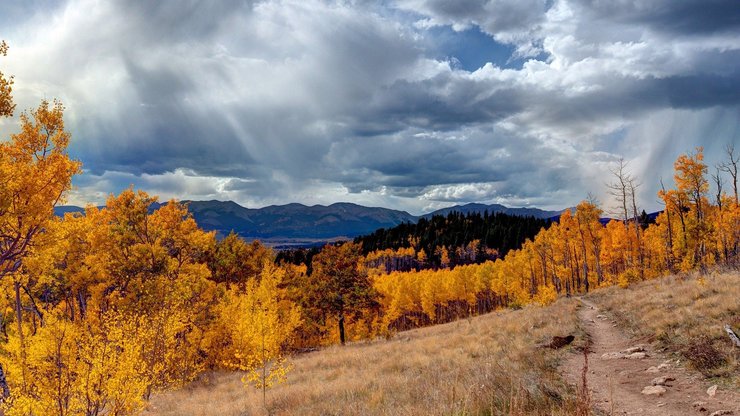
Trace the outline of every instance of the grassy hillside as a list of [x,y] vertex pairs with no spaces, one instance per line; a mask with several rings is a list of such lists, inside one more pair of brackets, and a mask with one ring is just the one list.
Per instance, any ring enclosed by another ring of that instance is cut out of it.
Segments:
[[[579,300],[562,298],[549,307],[529,306],[519,310],[507,310],[442,325],[399,333],[391,339],[337,346],[293,358],[294,368],[287,383],[270,390],[267,397],[270,414],[347,415],[489,415],[577,414],[578,398],[574,388],[564,384],[558,365],[565,356],[576,352],[585,342],[584,322],[579,321],[576,312],[580,306]],[[732,348],[722,326],[727,322],[737,330],[740,324],[740,274],[732,272],[705,276],[685,275],[647,281],[624,289],[613,287],[597,290],[586,296],[592,302],[599,304],[629,335],[679,358],[691,369],[699,370],[708,380],[732,391],[740,390],[740,349]],[[154,397],[144,415],[265,415],[259,391],[242,386],[239,373],[213,373],[184,389]],[[575,334],[576,340],[571,346],[558,351],[539,347],[553,336]]]
[[[562,352],[539,348],[538,344],[549,341],[553,335],[577,334],[576,300],[564,299],[547,308],[528,307],[521,310],[500,312],[438,326],[399,333],[393,339],[333,347],[293,358],[295,367],[287,383],[270,390],[267,399],[271,414],[341,415],[376,415],[399,414],[407,415],[492,414],[569,414],[574,407],[574,394],[558,377],[557,364]],[[161,395],[153,399],[146,415],[264,415],[259,392],[253,389],[245,389],[237,373],[218,373],[183,390]]]
[[695,273],[679,275],[647,281],[624,289],[612,287],[595,292],[590,297],[612,313],[617,323],[633,337],[646,339],[689,363],[689,367],[731,388],[740,389],[740,348],[733,347],[723,325],[728,324],[737,332],[740,328],[740,274],[736,272],[724,273],[715,273],[702,277]]

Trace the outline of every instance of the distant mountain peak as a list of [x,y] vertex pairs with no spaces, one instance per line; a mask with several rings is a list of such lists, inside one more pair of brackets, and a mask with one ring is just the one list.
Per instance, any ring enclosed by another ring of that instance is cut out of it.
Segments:
[[[534,208],[509,208],[499,204],[470,203],[445,208],[420,216],[415,216],[404,211],[378,207],[368,207],[349,202],[338,202],[327,206],[317,204],[310,207],[300,203],[293,203],[282,205],[272,205],[256,209],[246,208],[233,201],[221,201],[217,200],[199,201],[184,200],[189,210],[200,227],[209,231],[215,231],[223,237],[232,231],[247,239],[278,240],[292,240],[296,239],[326,241],[337,238],[351,238],[371,233],[380,228],[391,228],[405,222],[415,223],[421,218],[428,218],[435,215],[447,215],[452,212],[459,212],[463,214],[490,212],[488,214],[501,213],[520,216],[533,216],[537,218],[550,218],[559,215],[561,211],[547,211]],[[68,212],[84,212],[83,208],[71,206],[55,207],[55,214],[61,216]],[[159,209],[162,203],[152,205],[151,210]]]

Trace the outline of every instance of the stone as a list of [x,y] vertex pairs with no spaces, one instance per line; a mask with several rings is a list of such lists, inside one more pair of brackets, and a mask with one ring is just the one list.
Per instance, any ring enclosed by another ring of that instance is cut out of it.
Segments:
[[692,405],[697,411],[701,412],[705,412],[708,410],[704,407],[706,404],[706,402],[700,401],[695,401]]
[[629,359],[643,359],[649,356],[646,353],[642,352],[636,352],[625,356],[624,358]]
[[645,370],[645,372],[650,373],[659,373],[660,371],[660,369],[658,367],[652,366]]
[[665,369],[670,367],[670,365],[665,363],[660,364],[657,368],[659,370]]
[[622,353],[627,354],[632,354],[638,352],[645,352],[645,351],[644,347],[640,346],[635,346],[622,351]]
[[619,352],[608,352],[610,353],[606,353],[602,354],[601,358],[602,360],[606,360],[623,358],[626,356],[625,355]]
[[734,413],[734,411],[730,410],[719,410],[710,414],[709,416],[714,416],[733,415]]
[[717,385],[712,385],[712,386],[708,388],[706,392],[710,397],[714,397],[716,394],[718,387]]
[[645,387],[644,387],[641,393],[644,395],[655,395],[660,396],[666,392],[667,390],[662,386],[647,386]]
[[670,385],[666,384],[672,381],[675,381],[675,378],[668,376],[663,376],[655,378],[654,378],[651,383],[655,386],[666,386],[670,387]]
[[596,318],[601,319],[606,319],[608,318],[604,315],[597,315]]

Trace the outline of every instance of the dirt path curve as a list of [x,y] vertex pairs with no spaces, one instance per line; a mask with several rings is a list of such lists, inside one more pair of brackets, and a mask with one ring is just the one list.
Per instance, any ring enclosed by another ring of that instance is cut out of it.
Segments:
[[[713,398],[706,392],[711,385],[706,383],[701,375],[684,367],[652,350],[649,344],[627,338],[592,302],[581,299],[583,305],[578,312],[584,328],[591,338],[592,343],[588,357],[588,371],[587,380],[593,406],[600,414],[612,415],[673,415],[677,416],[692,415],[712,415],[729,414],[740,415],[740,393],[719,388]],[[580,385],[584,361],[583,354],[571,354],[562,368],[567,381],[574,385]],[[651,389],[664,392],[651,395],[643,394],[643,389],[654,384],[654,380],[659,377],[666,377],[674,379]],[[731,413],[719,413],[727,410]]]

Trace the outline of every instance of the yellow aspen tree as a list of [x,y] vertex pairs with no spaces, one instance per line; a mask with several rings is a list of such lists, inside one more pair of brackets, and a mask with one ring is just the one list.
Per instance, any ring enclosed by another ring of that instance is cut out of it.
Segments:
[[709,187],[709,183],[705,176],[707,172],[707,165],[703,163],[703,147],[697,147],[694,153],[680,155],[674,164],[675,172],[674,179],[678,193],[685,195],[689,202],[694,215],[688,228],[692,249],[692,260],[685,259],[686,264],[698,264],[702,271],[706,271],[706,257],[707,253],[706,242],[708,231],[706,219],[706,210],[708,203],[706,196]]
[[439,279],[436,277],[437,273],[426,271],[422,271],[421,274],[425,275],[421,280],[421,305],[423,312],[427,314],[432,322],[436,323],[438,318],[436,308],[441,304],[443,289]]
[[64,130],[63,107],[59,102],[50,103],[44,100],[37,109],[21,115],[21,133],[12,135],[10,141],[0,143],[0,236],[0,277],[18,270],[22,258],[31,246],[34,238],[52,218],[54,206],[63,201],[64,196],[71,186],[71,177],[80,171],[80,163],[70,159],[67,153],[70,134]]
[[[47,317],[48,324],[25,337],[26,345],[21,344],[21,337],[11,333],[5,349],[13,358],[8,364],[8,371],[11,381],[11,396],[5,404],[5,414],[9,416],[41,414],[62,416],[69,413],[72,396],[73,378],[75,327],[68,321],[57,319],[49,313]],[[24,373],[23,385],[17,385],[13,376],[20,372]]]
[[427,260],[427,255],[423,248],[421,248],[418,252],[416,256],[416,259],[418,263],[421,267],[425,267]]
[[266,390],[276,384],[284,381],[290,367],[283,352],[301,321],[301,315],[297,306],[291,302],[282,299],[279,287],[284,275],[284,271],[270,263],[265,263],[262,270],[259,281],[251,280],[247,283],[245,293],[241,294],[230,291],[225,302],[219,311],[220,319],[230,341],[223,361],[227,367],[247,372],[242,380],[246,384],[251,384],[262,390],[263,405],[266,405]]
[[[21,350],[21,360],[25,361],[25,346],[23,328],[23,308],[22,289],[25,283],[17,273],[38,235],[52,219],[54,206],[60,203],[71,186],[71,177],[80,171],[80,163],[70,159],[67,153],[70,134],[64,130],[63,105],[56,101],[52,104],[44,100],[37,109],[21,115],[21,131],[11,136],[10,141],[0,143],[0,280],[9,275],[13,276],[16,328]],[[2,81],[0,85],[0,100],[10,100],[10,86]],[[4,107],[1,114],[6,116],[12,113],[12,107],[0,103],[0,107]],[[7,389],[6,380],[0,380],[4,396]],[[6,47],[1,51],[4,55]]]

